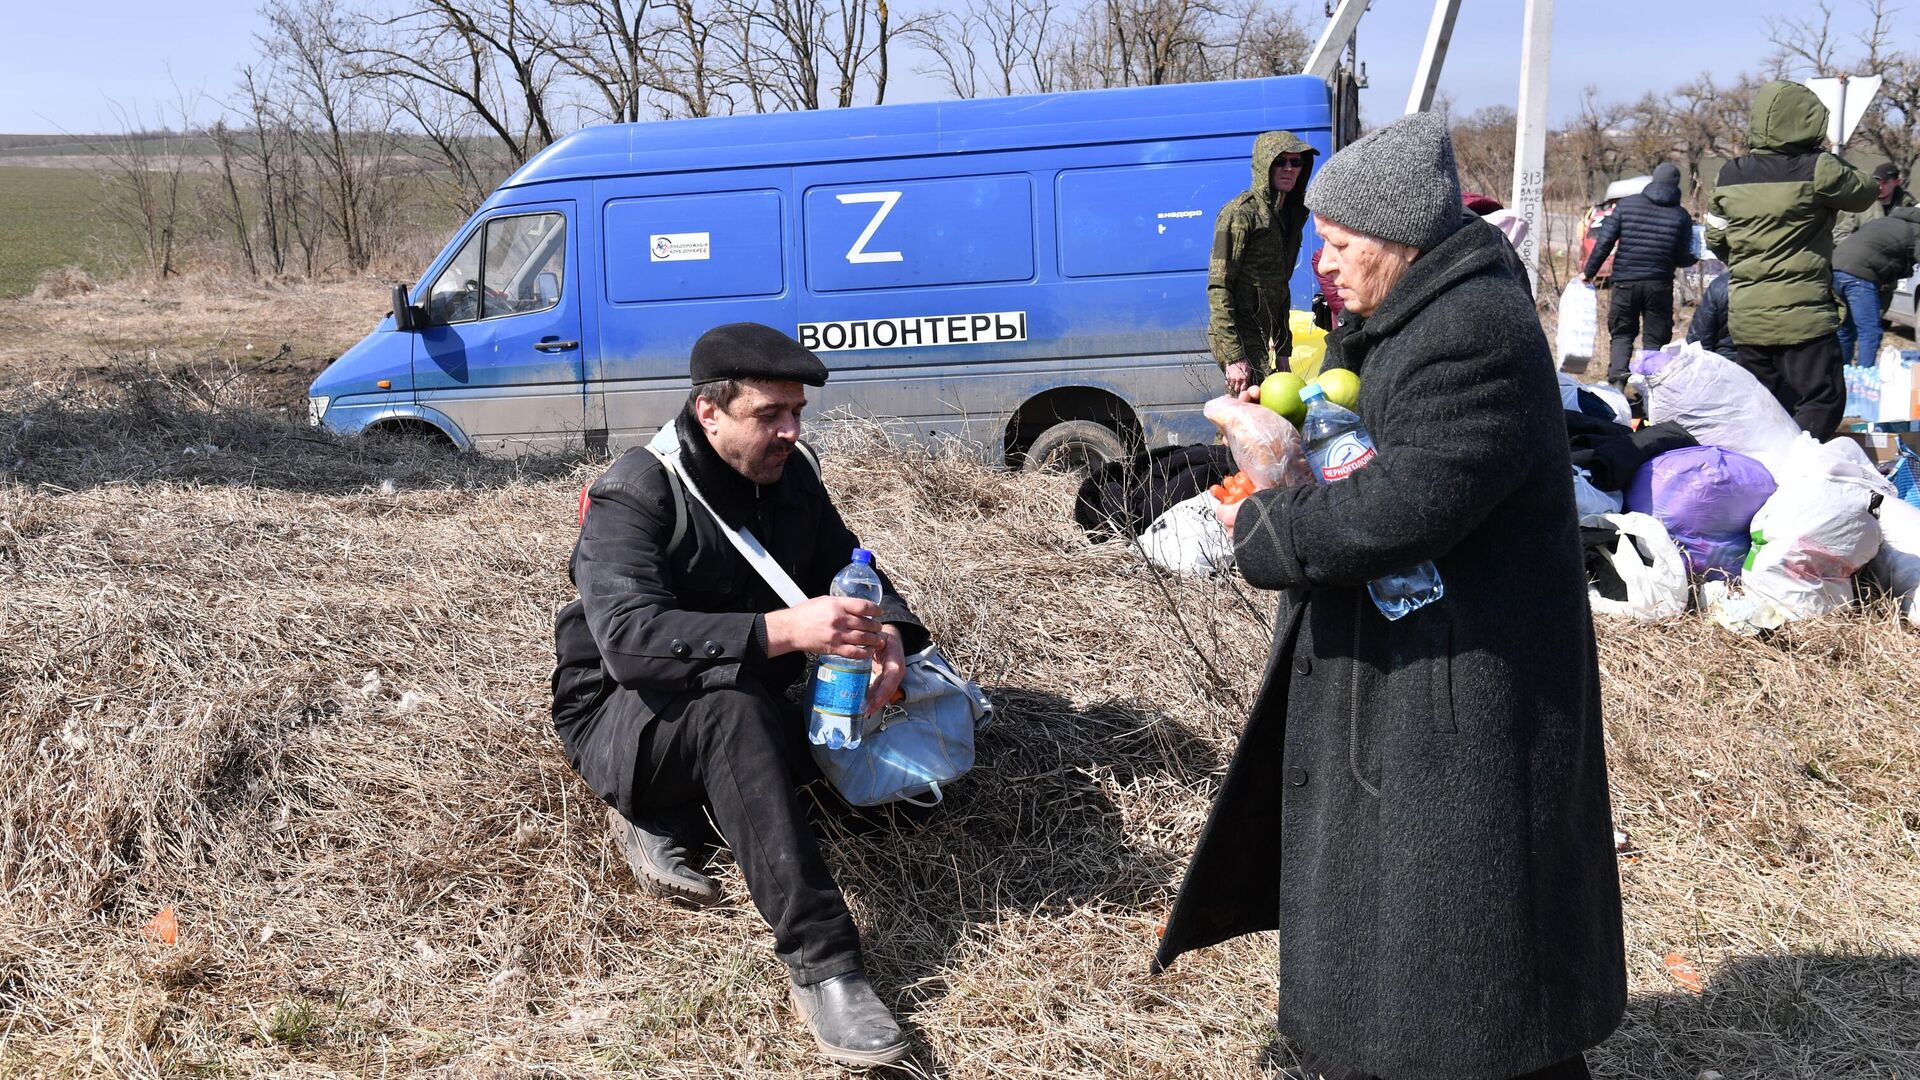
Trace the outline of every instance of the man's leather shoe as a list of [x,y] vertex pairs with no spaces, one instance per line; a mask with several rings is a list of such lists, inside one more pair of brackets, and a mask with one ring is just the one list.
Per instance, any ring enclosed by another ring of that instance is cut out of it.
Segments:
[[837,1063],[855,1066],[893,1065],[906,1057],[911,1046],[886,1006],[879,1000],[865,974],[855,971],[808,986],[792,985],[792,999],[797,1012],[807,1024],[823,1054]]
[[616,810],[608,809],[611,832],[637,878],[648,891],[697,906],[708,906],[721,901],[721,890],[714,879],[696,870],[689,864],[686,843],[675,836],[675,830],[664,824],[650,820],[640,823],[629,821]]

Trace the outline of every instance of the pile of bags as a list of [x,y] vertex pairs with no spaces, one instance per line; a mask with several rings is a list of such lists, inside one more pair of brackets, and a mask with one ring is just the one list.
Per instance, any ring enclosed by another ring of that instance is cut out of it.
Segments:
[[[1734,362],[1692,344],[1677,344],[1638,357],[1632,368],[1649,423],[1626,444],[1616,435],[1595,448],[1581,446],[1582,419],[1568,415],[1577,463],[1601,466],[1575,477],[1596,610],[1648,619],[1671,617],[1688,609],[1694,582],[1700,585],[1699,604],[1723,625],[1748,634],[1828,612],[1852,601],[1855,575],[1863,572],[1898,598],[1909,619],[1920,626],[1920,509],[1900,500],[1893,485],[1854,442],[1842,438],[1822,443],[1803,433],[1762,383]],[[1621,492],[1623,512],[1593,511],[1583,486]],[[1633,462],[1634,451],[1658,447],[1645,461]]]

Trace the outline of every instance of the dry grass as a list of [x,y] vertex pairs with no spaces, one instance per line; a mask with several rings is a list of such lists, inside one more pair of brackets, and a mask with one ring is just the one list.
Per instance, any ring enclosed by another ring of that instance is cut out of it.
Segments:
[[[288,426],[222,366],[199,380],[107,365],[75,387],[15,385],[0,397],[0,1076],[828,1076],[784,1004],[782,972],[730,866],[726,907],[690,913],[642,897],[605,839],[602,814],[560,756],[545,715],[552,611],[570,596],[564,570],[584,461],[488,463],[400,444],[337,442]],[[928,823],[858,833],[830,824],[826,846],[863,929],[875,978],[918,1036],[917,1067],[928,1076],[1257,1076],[1276,976],[1272,938],[1243,939],[1148,977],[1146,962],[1267,647],[1266,599],[1229,583],[1160,581],[1119,545],[1089,546],[1070,521],[1070,485],[886,446],[870,432],[843,432],[826,457],[828,481],[948,649],[1000,702],[1001,726],[982,737],[980,766]],[[1633,1004],[1625,1027],[1592,1057],[1602,1077],[1896,1077],[1920,1072],[1920,636],[1872,610],[1799,627],[1766,643],[1736,639],[1701,621],[1601,627],[1616,815],[1638,852],[1624,867]],[[1678,989],[1660,959],[1682,951],[1706,974],[1704,996]],[[177,946],[144,941],[139,928],[167,904],[180,914]]]

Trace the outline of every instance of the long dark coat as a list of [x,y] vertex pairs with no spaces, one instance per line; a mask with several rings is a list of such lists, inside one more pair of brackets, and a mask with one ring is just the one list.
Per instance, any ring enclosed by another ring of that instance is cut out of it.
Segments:
[[[1417,259],[1374,314],[1337,330],[1329,360],[1362,374],[1359,410],[1379,449],[1371,465],[1335,484],[1262,492],[1245,501],[1236,525],[1236,555],[1250,584],[1284,591],[1265,680],[1172,912],[1155,964],[1247,932],[1280,930],[1279,1030],[1318,1054],[1396,1080],[1490,1080],[1538,1070],[1600,1042],[1617,1024],[1626,1000],[1621,911],[1603,753],[1596,651],[1577,534],[1565,427],[1550,354],[1531,303],[1500,262],[1497,231],[1473,221]],[[1445,598],[1392,623],[1367,598],[1365,581],[1431,559],[1439,566]]]

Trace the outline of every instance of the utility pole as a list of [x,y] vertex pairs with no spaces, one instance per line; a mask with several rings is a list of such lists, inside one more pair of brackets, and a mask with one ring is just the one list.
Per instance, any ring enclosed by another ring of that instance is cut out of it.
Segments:
[[1324,80],[1329,79],[1334,75],[1341,55],[1353,38],[1358,23],[1368,7],[1370,0],[1339,0],[1327,26],[1305,63],[1303,73],[1316,76]]
[[1526,0],[1512,190],[1514,209],[1527,221],[1528,231],[1518,250],[1529,271],[1530,286],[1537,292],[1541,254],[1545,173],[1544,167],[1553,7],[1553,0]]
[[1407,101],[1406,114],[1421,112],[1431,108],[1459,9],[1460,0],[1435,0],[1434,10],[1420,60]]

